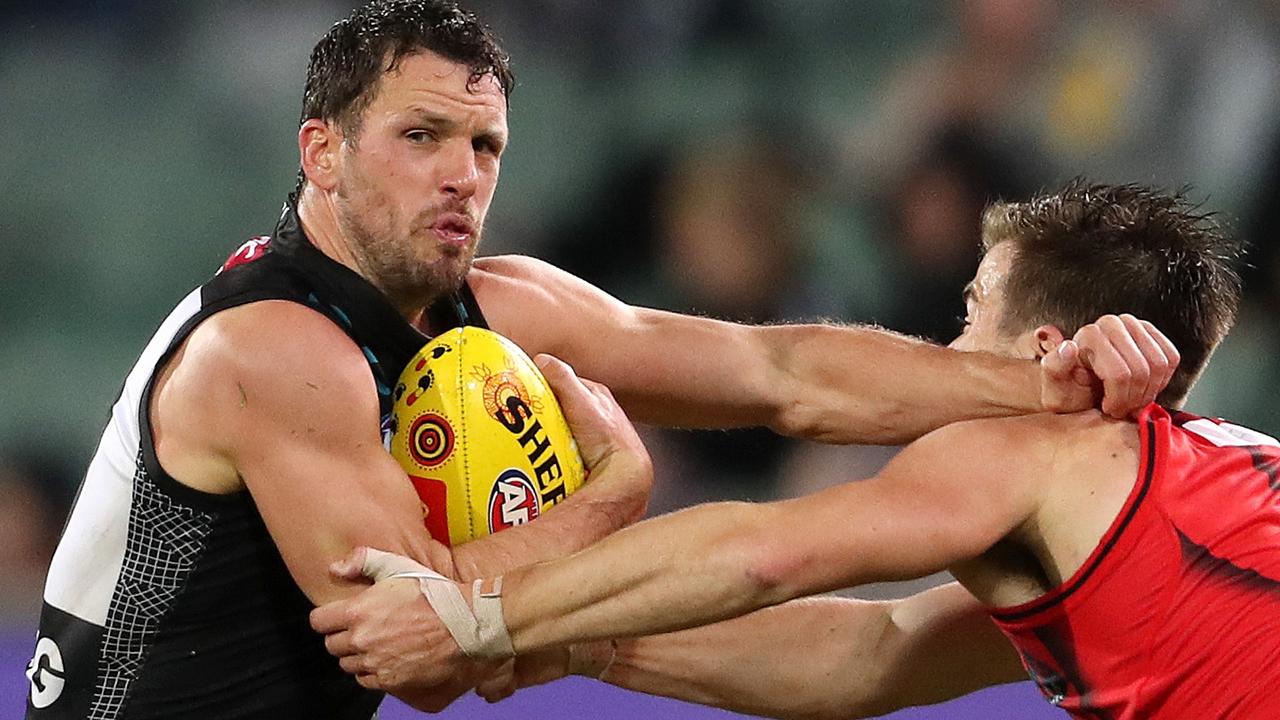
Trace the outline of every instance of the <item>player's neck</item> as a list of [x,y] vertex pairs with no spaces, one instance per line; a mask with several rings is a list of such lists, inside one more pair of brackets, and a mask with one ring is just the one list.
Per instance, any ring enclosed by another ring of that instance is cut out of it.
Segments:
[[311,185],[306,185],[298,197],[297,210],[299,221],[306,236],[316,248],[335,261],[364,276],[363,272],[342,231],[332,201],[328,196]]
[[427,322],[421,299],[413,298],[407,300],[396,297],[360,266],[358,259],[340,225],[332,201],[328,195],[309,185],[304,188],[297,201],[297,214],[304,233],[314,246],[330,258],[357,273],[386,294],[391,302],[411,324],[425,332]]

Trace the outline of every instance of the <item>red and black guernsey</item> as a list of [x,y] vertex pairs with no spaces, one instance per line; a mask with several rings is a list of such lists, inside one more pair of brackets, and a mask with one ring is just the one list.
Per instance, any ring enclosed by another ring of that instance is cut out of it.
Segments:
[[[220,311],[260,300],[287,300],[312,308],[334,322],[362,350],[379,394],[384,435],[390,431],[392,390],[401,370],[426,341],[373,285],[318,250],[307,239],[290,204],[272,236],[254,239],[237,250],[213,279],[187,296],[162,323],[125,381],[55,553],[46,585],[39,635],[29,669],[28,719],[137,720],[173,718],[369,719],[382,696],[362,688],[338,666],[307,622],[311,604],[293,581],[248,492],[217,496],[195,490],[171,478],[157,462],[147,410],[154,377],[197,325]],[[429,309],[432,328],[484,323],[470,291],[465,287]],[[272,367],[263,371],[287,377],[289,367]]]
[[1152,404],[1139,417],[1142,454],[1138,479],[1125,505],[1094,552],[1067,582],[1033,602],[992,612],[993,619],[1018,649],[1026,669],[1050,701],[1075,717],[1102,720],[1270,720],[1280,716],[1274,695],[1280,683],[1280,447],[1273,438],[1229,423],[1168,411]]

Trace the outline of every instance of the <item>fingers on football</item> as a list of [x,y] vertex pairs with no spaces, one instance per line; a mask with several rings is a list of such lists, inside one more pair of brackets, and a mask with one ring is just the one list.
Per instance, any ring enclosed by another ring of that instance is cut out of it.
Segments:
[[552,386],[558,392],[561,386],[571,386],[576,382],[577,376],[572,367],[562,360],[549,354],[538,354],[535,359],[535,363]]
[[570,366],[557,358],[544,354],[539,354],[535,360],[552,390],[566,412],[570,412],[589,396],[588,388],[582,379],[578,377]]

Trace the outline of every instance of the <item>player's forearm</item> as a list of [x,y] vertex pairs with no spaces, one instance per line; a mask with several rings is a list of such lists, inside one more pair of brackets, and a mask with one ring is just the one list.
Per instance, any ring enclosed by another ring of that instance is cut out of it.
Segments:
[[890,618],[887,604],[832,598],[807,598],[714,624],[668,634],[619,640],[616,653],[600,679],[616,686],[754,715],[791,718],[850,718],[882,713],[891,709],[879,692],[877,659]]
[[774,384],[779,389],[770,426],[783,434],[834,443],[898,444],[908,442],[944,425],[961,420],[1040,411],[1039,378],[1035,363],[982,353],[959,352],[875,328],[809,325],[759,328],[758,332],[776,366]]
[[683,699],[747,713],[792,718],[846,718],[878,716],[901,708],[942,702],[990,686],[1025,679],[1017,653],[990,620],[981,604],[954,582],[900,600],[875,602],[838,598],[805,598],[727,621],[670,634],[618,641],[616,655],[600,679],[626,688]]
[[721,503],[697,507],[649,520],[624,530],[569,558],[508,572],[504,594],[504,616],[517,652],[523,653],[577,642],[671,631],[728,618],[787,599],[778,595],[779,587],[760,572],[761,556],[770,545],[759,540],[767,535],[774,514],[768,506],[739,503]]

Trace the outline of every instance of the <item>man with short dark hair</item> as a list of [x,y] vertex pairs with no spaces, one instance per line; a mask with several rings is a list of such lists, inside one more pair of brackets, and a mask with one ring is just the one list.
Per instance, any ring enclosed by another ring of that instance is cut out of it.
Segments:
[[[1275,716],[1272,688],[1280,677],[1280,443],[1255,431],[1151,405],[1134,420],[1113,420],[1095,412],[967,421],[939,429],[906,448],[879,476],[793,500],[765,504],[725,503],[702,506],[639,523],[572,557],[513,571],[481,587],[494,588],[475,616],[503,625],[515,653],[530,654],[517,678],[526,684],[574,671],[633,689],[776,717],[875,717],[900,707],[938,702],[982,687],[1032,676],[1049,700],[1077,718],[1221,718],[1261,720]],[[1194,361],[1185,362],[1160,400],[1175,408],[1234,319],[1241,284],[1233,267],[1239,248],[1183,199],[1131,186],[1074,184],[1057,193],[994,208],[985,216],[986,254],[966,295],[966,330],[952,347],[1034,358],[1051,353],[1082,318],[1133,308],[1158,315]],[[313,612],[313,623],[344,667],[368,686],[394,689],[432,683],[473,660],[460,654],[450,626],[432,615],[416,583],[393,580]],[[921,577],[945,568],[960,581],[899,601],[876,603],[830,598],[790,599],[869,582]],[[415,573],[404,560],[367,551],[348,560],[344,573]],[[482,692],[495,699],[513,687],[488,683]],[[666,635],[635,637],[712,623],[773,606],[735,619]],[[623,433],[619,449],[636,445]]]
[[[993,357],[966,356],[872,330],[815,326],[755,328],[628,307],[572,276],[526,257],[473,260],[507,143],[507,97],[513,85],[505,54],[481,22],[445,0],[383,0],[357,9],[320,39],[309,66],[299,140],[301,180],[272,235],[245,242],[214,278],[183,300],[157,331],[127,378],[51,565],[35,656],[31,662],[28,713],[33,718],[311,717],[368,718],[381,698],[343,674],[306,624],[311,605],[349,595],[356,586],[328,577],[326,566],[359,544],[386,547],[430,563],[447,575],[465,579],[572,552],[643,515],[650,484],[646,466],[599,477],[537,522],[450,550],[430,541],[412,485],[385,449],[395,378],[428,337],[459,324],[489,324],[531,353],[553,352],[612,385],[638,418],[688,426],[767,425],[789,434],[837,440],[893,441],[959,418],[1093,405],[1092,380],[1073,377],[1088,361],[1110,390],[1102,401],[1108,411],[1124,415],[1165,384],[1177,354],[1150,326],[1111,317],[1087,330],[1047,371]],[[622,424],[622,413],[560,364],[546,370],[569,415]],[[412,698],[423,707],[443,701],[433,696]],[[617,463],[640,457],[620,452]]]

